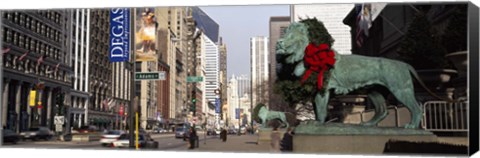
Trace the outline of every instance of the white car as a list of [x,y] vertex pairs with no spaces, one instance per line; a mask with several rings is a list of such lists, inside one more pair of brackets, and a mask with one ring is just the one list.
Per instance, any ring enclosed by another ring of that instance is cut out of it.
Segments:
[[[142,148],[154,148],[154,149],[158,148],[158,142],[154,140],[147,134],[139,134],[139,147]],[[112,147],[123,148],[128,148],[129,146],[129,134],[123,134],[117,139],[119,140],[114,141],[111,143]]]
[[101,139],[100,140],[100,144],[101,142],[102,146],[108,146],[112,144],[112,142],[117,141],[121,135],[125,133],[124,131],[118,130],[111,130],[113,131],[109,131],[102,135]]

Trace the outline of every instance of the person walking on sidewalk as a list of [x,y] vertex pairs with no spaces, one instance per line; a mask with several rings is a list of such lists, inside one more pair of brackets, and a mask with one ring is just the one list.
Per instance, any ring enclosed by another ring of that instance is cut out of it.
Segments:
[[278,130],[278,127],[274,127],[272,131],[270,136],[271,138],[271,151],[274,152],[280,152],[280,146],[279,148],[280,144],[281,136]]
[[221,138],[223,142],[226,142],[227,138],[227,130],[224,128],[222,128],[220,135]]
[[288,129],[287,127],[287,132],[285,133],[281,142],[281,151],[286,152],[291,152],[293,149],[293,134],[292,129],[290,126]]
[[194,149],[196,145],[195,141],[197,140],[197,135],[196,130],[192,127],[190,127],[189,132],[189,139],[190,145],[189,149]]

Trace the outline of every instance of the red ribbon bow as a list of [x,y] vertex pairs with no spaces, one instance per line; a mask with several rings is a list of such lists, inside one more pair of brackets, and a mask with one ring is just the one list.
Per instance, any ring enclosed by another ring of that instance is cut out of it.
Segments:
[[321,44],[317,47],[315,44],[311,43],[305,48],[304,63],[307,68],[308,68],[303,77],[301,81],[302,84],[307,80],[309,76],[312,72],[316,72],[319,73],[317,77],[317,87],[320,91],[321,90],[323,86],[323,73],[334,65],[336,61],[334,57],[335,55],[333,51],[331,50],[327,44]]

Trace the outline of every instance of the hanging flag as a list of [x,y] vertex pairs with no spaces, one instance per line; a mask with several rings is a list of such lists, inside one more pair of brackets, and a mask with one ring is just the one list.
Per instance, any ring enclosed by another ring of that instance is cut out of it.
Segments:
[[37,64],[36,67],[38,67],[44,60],[44,55],[40,56],[41,57],[37,60]]
[[12,49],[8,48],[4,48],[2,51],[2,55],[6,54]]
[[20,61],[22,61],[29,53],[29,51],[25,52],[22,56],[19,56],[21,57],[17,59]]
[[60,63],[58,63],[55,67],[54,73],[55,72],[57,72],[60,65]]

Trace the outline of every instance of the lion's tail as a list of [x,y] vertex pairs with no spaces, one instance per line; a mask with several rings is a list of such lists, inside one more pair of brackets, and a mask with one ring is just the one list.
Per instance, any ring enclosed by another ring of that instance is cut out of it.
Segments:
[[445,100],[451,102],[453,102],[453,100],[449,98],[444,98],[437,95],[428,88],[421,79],[414,68],[411,66],[407,64],[407,66],[410,72],[423,88],[431,95],[436,98],[441,100]]

